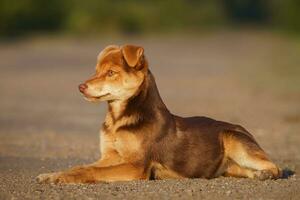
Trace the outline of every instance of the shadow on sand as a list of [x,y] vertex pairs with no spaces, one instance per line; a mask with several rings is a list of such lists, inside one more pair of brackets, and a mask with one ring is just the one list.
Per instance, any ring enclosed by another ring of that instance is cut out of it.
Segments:
[[285,168],[282,170],[282,174],[281,179],[287,179],[295,174],[295,172],[287,168]]

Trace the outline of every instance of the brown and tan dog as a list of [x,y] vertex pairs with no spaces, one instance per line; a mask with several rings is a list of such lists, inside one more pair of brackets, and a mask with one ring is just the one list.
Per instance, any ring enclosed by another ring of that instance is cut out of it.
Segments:
[[184,118],[171,114],[161,99],[153,76],[148,67],[148,63],[144,55],[144,48],[131,45],[119,46],[108,46],[99,54],[95,75],[78,87],[86,99],[93,102],[108,101],[108,112],[102,127],[100,137],[101,159],[93,164],[78,167],[62,172],[43,174],[38,176],[38,182],[63,183],[87,183],[137,180],[142,179],[196,178],[214,178],[222,175],[227,176],[257,178],[261,180],[280,177],[281,171],[267,156],[250,133],[241,126],[219,121],[204,117],[196,117]]

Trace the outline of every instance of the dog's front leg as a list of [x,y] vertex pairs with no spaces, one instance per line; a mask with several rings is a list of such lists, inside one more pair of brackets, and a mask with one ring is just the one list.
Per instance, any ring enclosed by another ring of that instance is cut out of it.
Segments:
[[125,181],[144,179],[147,177],[145,173],[143,165],[125,164],[120,164],[120,165],[105,167],[87,166],[89,167],[79,167],[69,170],[70,171],[52,173],[42,174],[37,177],[37,180],[41,183],[94,183],[104,181],[102,182]]

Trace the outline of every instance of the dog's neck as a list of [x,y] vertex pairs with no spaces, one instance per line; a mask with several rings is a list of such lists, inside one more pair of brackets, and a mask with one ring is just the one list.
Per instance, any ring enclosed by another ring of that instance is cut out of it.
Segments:
[[108,112],[105,121],[104,125],[107,127],[111,127],[118,128],[124,126],[135,126],[142,123],[161,121],[161,118],[165,118],[171,116],[171,115],[161,98],[159,93],[152,73],[148,70],[146,77],[135,95],[129,99],[125,101],[112,101],[108,102]]

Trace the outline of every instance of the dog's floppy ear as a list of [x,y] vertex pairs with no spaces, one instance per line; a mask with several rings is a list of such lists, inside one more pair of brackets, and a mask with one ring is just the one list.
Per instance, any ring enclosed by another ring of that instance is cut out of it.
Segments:
[[143,62],[139,62],[143,59],[144,49],[142,47],[131,45],[125,45],[121,47],[122,53],[127,64],[131,67],[140,67],[139,65],[143,64],[141,63]]

